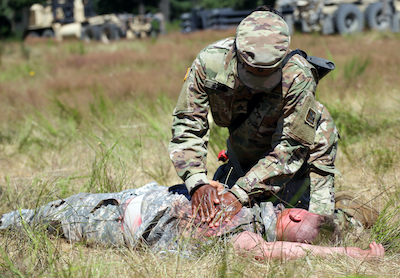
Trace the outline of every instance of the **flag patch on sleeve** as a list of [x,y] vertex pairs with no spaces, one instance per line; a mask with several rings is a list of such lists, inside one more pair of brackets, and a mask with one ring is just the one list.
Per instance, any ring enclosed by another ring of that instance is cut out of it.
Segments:
[[307,113],[306,118],[305,120],[307,124],[308,124],[312,127],[316,126],[315,125],[316,116],[316,112],[311,108],[309,108]]

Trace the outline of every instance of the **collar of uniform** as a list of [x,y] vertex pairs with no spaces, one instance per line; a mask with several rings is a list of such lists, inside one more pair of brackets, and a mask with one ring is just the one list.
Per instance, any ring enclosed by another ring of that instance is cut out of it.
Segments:
[[215,82],[216,81],[220,83],[223,84],[232,89],[234,89],[235,85],[235,80],[236,80],[235,76],[237,76],[237,68],[236,53],[234,45],[234,43],[231,48],[227,54],[224,61],[224,67],[221,67],[220,71],[218,73],[215,78]]

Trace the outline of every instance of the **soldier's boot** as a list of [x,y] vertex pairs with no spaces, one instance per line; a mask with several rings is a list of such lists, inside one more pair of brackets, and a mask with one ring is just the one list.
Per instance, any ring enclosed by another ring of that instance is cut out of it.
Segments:
[[362,224],[364,228],[370,228],[374,225],[377,220],[379,215],[378,211],[371,207],[370,205],[366,204],[359,200],[356,200],[350,192],[345,191],[341,192],[337,192],[335,195],[335,210],[340,210],[344,212],[348,216],[353,218],[358,221]]

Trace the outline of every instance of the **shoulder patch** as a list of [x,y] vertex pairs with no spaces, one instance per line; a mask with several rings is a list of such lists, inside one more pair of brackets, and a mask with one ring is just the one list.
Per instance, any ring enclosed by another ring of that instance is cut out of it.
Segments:
[[314,109],[310,107],[308,110],[307,114],[306,115],[305,122],[311,126],[311,127],[315,127],[316,115],[316,111],[314,111]]

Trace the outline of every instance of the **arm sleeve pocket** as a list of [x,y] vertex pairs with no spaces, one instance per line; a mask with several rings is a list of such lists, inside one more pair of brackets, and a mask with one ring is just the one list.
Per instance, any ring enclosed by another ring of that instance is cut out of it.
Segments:
[[308,95],[303,104],[300,109],[300,110],[291,127],[290,126],[290,131],[288,135],[295,140],[298,141],[304,145],[310,147],[313,143],[315,138],[317,117],[317,108],[315,99],[312,95]]

